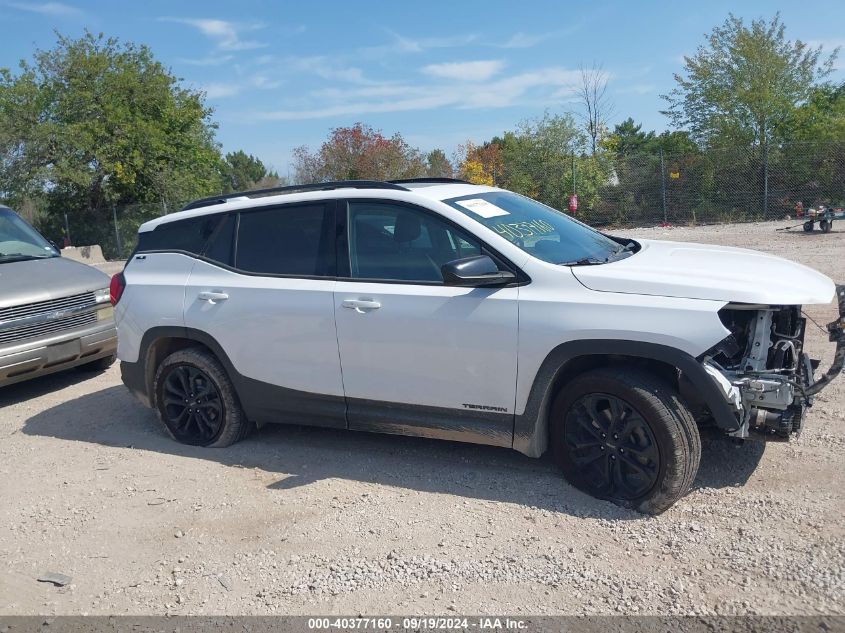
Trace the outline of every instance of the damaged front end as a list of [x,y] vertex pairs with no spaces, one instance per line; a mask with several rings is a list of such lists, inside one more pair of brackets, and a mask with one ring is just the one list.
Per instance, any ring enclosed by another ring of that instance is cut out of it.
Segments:
[[839,318],[828,325],[829,340],[836,343],[834,360],[829,370],[817,379],[813,376],[819,363],[804,352],[805,321],[800,306],[773,306],[732,303],[719,310],[719,317],[731,334],[701,356],[706,371],[719,385],[736,414],[740,426],[728,434],[737,438],[758,437],[782,441],[800,432],[806,410],[812,404],[814,396],[842,371],[845,360],[845,285],[837,285],[836,290]]

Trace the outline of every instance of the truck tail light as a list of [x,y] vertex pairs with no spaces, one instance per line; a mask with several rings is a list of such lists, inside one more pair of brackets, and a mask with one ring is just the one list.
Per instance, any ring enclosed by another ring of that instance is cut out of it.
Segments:
[[110,301],[113,306],[118,303],[122,295],[126,285],[123,273],[114,274],[111,279],[109,288],[110,296]]

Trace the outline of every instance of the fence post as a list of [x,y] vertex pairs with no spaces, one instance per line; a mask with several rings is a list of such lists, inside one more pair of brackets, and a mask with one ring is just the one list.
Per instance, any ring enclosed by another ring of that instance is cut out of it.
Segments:
[[768,220],[768,144],[767,140],[764,140],[763,165],[763,216],[763,220]]
[[116,210],[116,206],[113,202],[112,206],[113,218],[117,249],[118,257],[123,257],[122,247],[118,228],[118,224]]
[[660,147],[660,163],[661,179],[662,201],[664,224],[668,224],[668,219],[666,197],[665,166],[664,163],[664,152],[662,147]]

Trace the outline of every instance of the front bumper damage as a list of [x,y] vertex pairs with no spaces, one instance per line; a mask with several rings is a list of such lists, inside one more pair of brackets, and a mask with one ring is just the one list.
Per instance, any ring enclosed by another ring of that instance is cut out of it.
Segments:
[[836,344],[833,361],[829,369],[817,379],[813,376],[818,363],[803,352],[803,331],[800,336],[800,345],[792,370],[772,369],[766,363],[779,345],[789,344],[789,337],[776,342],[772,337],[773,327],[771,314],[761,310],[751,326],[747,353],[740,368],[726,369],[709,356],[703,360],[704,368],[719,386],[737,416],[738,427],[728,435],[740,439],[750,438],[787,441],[791,435],[800,433],[807,409],[813,404],[813,398],[844,370],[845,364],[845,285],[836,285],[836,291],[839,318],[827,325],[828,339]]

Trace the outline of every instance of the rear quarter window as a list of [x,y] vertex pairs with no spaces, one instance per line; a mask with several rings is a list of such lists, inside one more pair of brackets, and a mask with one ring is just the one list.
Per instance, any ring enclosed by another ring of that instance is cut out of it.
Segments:
[[139,234],[137,252],[162,251],[178,251],[198,255],[202,253],[209,239],[214,233],[219,224],[227,217],[222,214],[215,214],[168,222],[160,225],[152,231],[143,232]]

